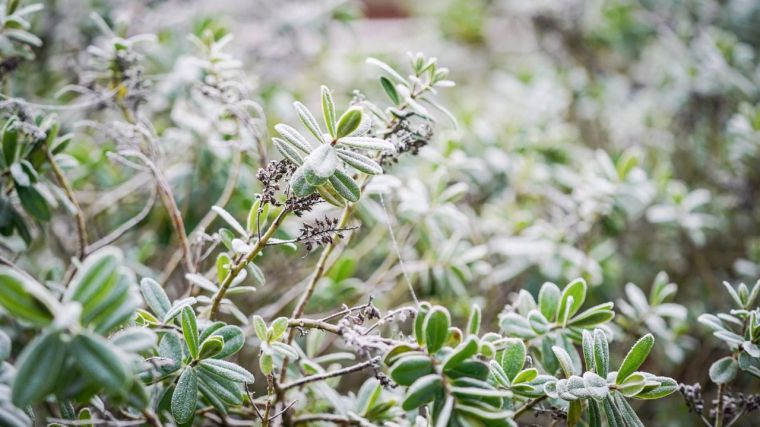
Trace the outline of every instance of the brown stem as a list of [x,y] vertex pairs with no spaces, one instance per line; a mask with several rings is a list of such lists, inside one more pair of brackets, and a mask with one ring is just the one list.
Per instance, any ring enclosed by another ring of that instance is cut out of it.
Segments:
[[57,163],[53,154],[48,147],[46,150],[46,155],[49,162],[59,184],[63,189],[67,197],[74,207],[78,237],[79,247],[77,257],[82,260],[86,254],[87,238],[86,224],[84,214],[76,198],[72,187],[69,181]]
[[[214,205],[222,207],[226,206],[231,198],[237,184],[242,166],[242,153],[236,150],[233,157],[232,166],[223,190],[221,194]],[[182,255],[181,251],[175,251],[161,275],[161,283],[165,283],[176,269],[182,259]],[[217,215],[214,210],[209,210],[193,229],[189,235],[194,236],[205,231],[208,226],[213,222]]]
[[283,391],[310,383],[320,381],[331,378],[336,377],[363,370],[374,365],[379,361],[379,356],[366,361],[344,368],[330,372],[304,377],[301,378],[288,383],[284,383],[280,385],[280,389]]
[[283,209],[273,222],[266,232],[251,250],[238,262],[232,267],[222,283],[220,284],[219,289],[214,295],[209,313],[209,319],[214,320],[218,312],[222,300],[227,290],[231,285],[234,280],[240,273],[261,251],[266,245],[267,241],[271,238],[287,216],[290,211]]
[[514,413],[513,419],[515,420],[524,413],[529,410],[534,406],[542,401],[548,397],[545,395],[540,397],[532,399],[516,410]]

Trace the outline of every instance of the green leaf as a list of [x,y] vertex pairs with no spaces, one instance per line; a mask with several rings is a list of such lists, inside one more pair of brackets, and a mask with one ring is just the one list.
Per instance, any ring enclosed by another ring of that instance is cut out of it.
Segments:
[[226,361],[214,359],[206,359],[199,362],[199,366],[211,374],[226,379],[237,382],[252,383],[254,382],[254,376],[245,369],[234,363]]
[[731,382],[736,376],[739,367],[737,361],[733,358],[728,356],[723,358],[722,358],[712,364],[709,369],[710,380],[716,384],[725,384]]
[[147,305],[159,319],[163,319],[171,308],[171,303],[163,288],[154,280],[150,278],[143,278],[140,283],[140,289],[144,300]]
[[[305,177],[304,172],[304,166],[297,168],[291,177],[290,186],[296,196],[301,197],[305,197],[309,195],[315,191],[315,187],[308,183]],[[331,182],[335,176],[331,177]],[[336,173],[340,171],[336,171]]]
[[50,209],[46,200],[34,186],[29,186],[25,187],[21,186],[15,186],[19,198],[24,209],[38,220],[46,222],[50,220],[51,216]]
[[538,377],[538,373],[537,369],[533,368],[529,368],[519,372],[514,378],[512,382],[515,384],[517,384],[529,382]]
[[337,149],[337,156],[347,164],[359,171],[371,175],[376,175],[384,173],[382,167],[373,160],[366,156],[355,152],[342,149]]
[[221,352],[224,346],[224,339],[219,336],[214,335],[209,337],[201,343],[199,354],[199,359],[204,359],[216,356]]
[[334,138],[336,137],[336,122],[335,105],[330,91],[325,85],[321,86],[321,91],[322,109],[325,123],[329,134]]
[[309,154],[312,150],[312,148],[308,141],[294,128],[285,124],[280,123],[274,126],[274,128],[284,139],[286,143],[305,154]]
[[118,267],[123,261],[123,255],[120,249],[112,247],[105,247],[87,257],[75,276],[67,290],[64,301],[77,301],[81,303],[83,308],[82,317],[86,316],[95,309],[97,304],[106,299],[117,284],[118,279],[117,272]]
[[479,305],[473,303],[468,319],[467,326],[466,330],[468,335],[478,335],[480,330],[481,322],[481,309]]
[[400,100],[398,93],[393,84],[387,77],[381,76],[380,79],[381,84],[385,92],[394,104],[397,105],[399,104]]
[[366,63],[376,66],[380,68],[399,83],[406,84],[406,80],[396,71],[392,67],[386,63],[378,59],[371,57],[366,59]]
[[419,379],[409,387],[402,403],[402,408],[406,411],[410,411],[434,400],[443,389],[442,381],[440,375],[436,374],[430,374]]
[[288,326],[288,317],[279,317],[272,322],[271,326],[272,330],[272,334],[271,339],[273,341],[278,339],[282,337],[287,330]]
[[298,166],[302,165],[304,161],[302,156],[295,148],[292,144],[283,139],[274,137],[273,136],[272,141],[275,147],[282,156],[289,161],[295,165]]
[[362,194],[359,186],[354,179],[344,173],[340,170],[336,168],[334,175],[328,179],[338,194],[342,197],[351,202],[357,202]]
[[252,320],[253,322],[254,330],[258,338],[263,342],[268,342],[269,340],[268,333],[268,329],[266,324],[262,317],[258,315],[254,315]]
[[615,392],[615,402],[620,413],[626,425],[630,427],[644,427],[644,425],[639,418],[633,409],[630,405],[621,394]]
[[2,151],[5,165],[9,166],[15,162],[17,155],[18,128],[15,124],[16,118],[12,116],[5,124],[2,130]]
[[30,342],[22,351],[15,364],[17,370],[14,380],[11,397],[14,405],[18,407],[24,407],[41,401],[52,392],[55,386],[55,380],[62,371],[66,353],[66,346],[61,339],[60,332],[53,330],[46,330]]
[[617,373],[616,383],[620,384],[626,380],[626,378],[638,369],[647,357],[654,344],[654,338],[651,334],[647,334],[636,342],[629,351],[622,363]]
[[587,330],[582,330],[582,348],[584,361],[587,371],[595,371],[594,348],[594,341],[593,334]]
[[454,396],[448,396],[441,410],[437,414],[435,425],[435,427],[448,427],[449,423],[453,411],[454,403]]
[[572,376],[575,372],[574,367],[571,356],[569,354],[565,349],[557,346],[552,346],[552,350],[560,365],[566,377]]
[[609,346],[606,335],[602,329],[595,329],[593,333],[594,337],[594,368],[597,374],[604,378],[607,377],[609,370]]
[[[578,311],[585,301],[587,289],[587,285],[584,279],[576,279],[570,283],[563,289],[560,301],[560,305],[558,311],[558,321],[562,319],[566,316],[569,319]],[[572,303],[568,300],[572,296]]]
[[514,338],[507,338],[505,341],[505,346],[501,356],[500,364],[510,381],[513,381],[517,373],[521,371],[525,363],[527,352],[525,345],[522,340]]
[[636,372],[628,376],[624,382],[618,385],[618,389],[624,396],[629,397],[639,394],[645,388],[646,384],[646,378],[641,372]]
[[182,424],[188,423],[193,419],[197,402],[198,386],[198,382],[197,375],[193,367],[186,367],[183,371],[178,380],[171,398],[171,412],[177,423]]
[[330,145],[325,144],[320,146],[305,158],[303,168],[305,179],[310,185],[317,186],[323,183],[334,174],[339,163],[336,149]]
[[477,337],[472,335],[467,338],[467,340],[454,349],[446,358],[443,363],[442,369],[445,372],[457,366],[467,359],[477,354],[479,347]]
[[561,293],[559,288],[555,283],[547,282],[542,285],[538,297],[539,309],[542,315],[550,321],[555,321],[559,305],[560,297]]
[[220,253],[217,257],[215,264],[216,267],[217,279],[219,283],[223,283],[226,278],[229,274],[230,269],[232,264],[232,261],[228,254],[224,253]]
[[242,395],[239,383],[221,378],[217,376],[208,373],[201,368],[196,371],[200,385],[204,385],[206,389],[223,402],[228,405],[240,405],[242,402]]
[[316,120],[308,108],[301,103],[297,101],[293,104],[298,114],[301,121],[304,125],[315,137],[319,142],[324,142],[323,138],[322,133]]
[[615,406],[614,401],[612,396],[608,396],[603,402],[603,408],[607,421],[608,425],[611,427],[625,427],[624,421]]
[[417,342],[420,346],[424,346],[425,341],[424,326],[424,322],[427,315],[431,308],[430,304],[426,302],[421,302],[418,308],[415,319],[414,324],[414,334]]
[[426,316],[423,328],[424,329],[426,346],[427,351],[431,354],[435,353],[442,348],[446,341],[448,336],[450,324],[450,317],[449,313],[444,307],[436,306]]
[[348,136],[358,129],[362,119],[362,110],[358,107],[351,107],[342,115],[338,121],[336,132],[336,138],[342,138]]
[[223,338],[224,345],[221,351],[213,357],[221,359],[231,356],[242,349],[245,342],[245,338],[242,329],[234,325],[226,325],[215,331],[214,331],[212,336],[218,336]]
[[403,356],[394,363],[389,372],[391,379],[398,384],[404,386],[408,386],[415,382],[420,377],[433,373],[433,363],[429,356],[425,355],[410,355]]
[[122,358],[108,342],[98,335],[87,332],[82,332],[71,340],[71,353],[77,357],[73,358],[76,364],[83,373],[92,379],[99,385],[113,393],[122,392],[129,382],[130,377]]
[[611,320],[616,316],[612,309],[615,303],[609,302],[607,303],[599,304],[584,311],[573,318],[568,323],[568,325],[580,328],[591,328],[607,322]]
[[601,409],[596,401],[592,400],[588,400],[589,406],[589,427],[602,427]]
[[355,137],[344,137],[340,139],[338,145],[340,145],[363,150],[374,150],[388,152],[395,152],[395,146],[390,142],[383,139],[364,136],[357,136]]
[[262,374],[267,375],[271,374],[273,370],[273,359],[271,353],[265,353],[260,355],[259,363]]
[[113,335],[110,339],[112,343],[124,352],[133,353],[145,352],[146,351],[155,348],[157,341],[157,336],[155,332],[145,327],[129,327],[119,331]]
[[[47,291],[38,284],[32,283],[32,279],[23,275],[8,267],[0,267],[0,305],[14,317],[22,321],[38,326],[46,326],[52,322],[53,316],[49,308],[37,297],[29,290],[37,289],[41,292],[47,293]],[[52,295],[47,296],[52,299]]]
[[647,400],[652,399],[658,399],[669,395],[678,389],[678,383],[671,378],[658,376],[651,376],[647,378],[648,382],[653,381],[657,381],[659,384],[655,386],[646,386],[642,392],[633,397],[637,399],[643,399]]
[[197,326],[197,319],[194,310],[190,307],[186,307],[182,309],[181,316],[181,321],[182,331],[189,353],[193,359],[197,359],[199,354],[199,338]]

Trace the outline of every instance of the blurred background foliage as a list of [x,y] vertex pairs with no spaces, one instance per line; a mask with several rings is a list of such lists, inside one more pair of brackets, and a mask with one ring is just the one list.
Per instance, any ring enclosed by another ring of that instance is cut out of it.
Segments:
[[[621,337],[639,335],[643,324],[658,337],[657,371],[686,383],[706,381],[709,363],[722,355],[720,343],[694,322],[698,314],[728,307],[721,281],[754,283],[760,273],[760,5],[753,0],[579,0],[561,1],[482,0],[250,1],[153,1],[46,0],[44,9],[29,17],[42,46],[11,54],[3,38],[0,78],[6,94],[40,104],[21,107],[0,100],[3,109],[22,108],[56,114],[72,136],[65,166],[94,235],[102,236],[139,212],[151,194],[150,177],[106,157],[120,128],[91,126],[93,122],[109,123],[114,112],[105,107],[109,90],[142,107],[160,138],[160,159],[189,231],[195,227],[223,191],[237,146],[256,154],[245,159],[228,211],[243,219],[259,187],[257,154],[278,157],[272,147],[260,146],[276,122],[296,122],[292,100],[318,105],[316,84],[332,86],[339,105],[361,95],[345,88],[370,88],[381,96],[375,72],[363,64],[368,55],[396,64],[406,51],[423,51],[450,67],[456,87],[440,94],[459,122],[455,127],[443,116],[435,144],[394,166],[393,175],[378,177],[367,190],[384,197],[363,199],[358,212],[364,226],[353,235],[353,243],[323,280],[307,312],[334,310],[336,301],[354,305],[373,295],[378,306],[394,307],[409,299],[402,282],[406,271],[420,297],[446,306],[460,319],[473,301],[484,307],[483,320],[495,326],[499,312],[521,288],[535,294],[544,280],[563,284],[579,276],[589,281],[591,302],[616,301]],[[64,275],[64,258],[75,251],[74,228],[62,207],[48,224],[30,223],[32,238],[28,245],[17,234],[2,237],[3,252],[24,267],[52,279]],[[179,284],[183,277],[171,268],[177,245],[166,210],[156,208],[119,242],[135,272]],[[282,257],[268,257],[262,266],[268,282],[255,293],[235,301],[244,314],[255,311],[266,318],[281,314],[297,297],[317,255],[284,249]],[[115,63],[97,63],[109,48],[105,25],[125,40],[140,61],[121,56],[118,63],[129,87],[110,87],[106,74]],[[224,110],[200,96],[209,77],[231,83],[219,101],[240,109],[253,120],[248,128],[225,127]],[[677,394],[641,410],[647,425],[691,425]],[[647,296],[657,281],[677,283],[678,292],[659,302]],[[232,34],[224,49],[206,49],[188,40],[187,33],[213,44]],[[43,195],[53,207],[61,204],[51,192]],[[299,230],[283,230],[279,238],[294,238]],[[309,262],[292,263],[294,255]]]

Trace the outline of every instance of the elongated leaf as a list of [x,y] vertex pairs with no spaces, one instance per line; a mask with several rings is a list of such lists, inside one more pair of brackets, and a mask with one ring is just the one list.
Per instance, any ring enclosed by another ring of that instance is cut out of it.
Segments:
[[237,382],[252,383],[254,382],[254,376],[247,370],[234,363],[221,360],[211,359],[206,359],[199,362],[199,366],[210,374],[226,379]]
[[304,161],[301,155],[294,147],[294,146],[285,140],[276,137],[271,139],[275,147],[285,159],[298,166],[302,165]]
[[566,377],[568,378],[574,374],[574,368],[572,360],[568,352],[563,348],[557,346],[553,346],[552,350],[560,365]]
[[398,93],[393,84],[387,77],[381,76],[380,79],[381,84],[385,92],[394,104],[397,105],[399,104],[400,100]]
[[654,344],[654,338],[652,334],[647,334],[636,342],[629,351],[622,363],[618,372],[616,381],[617,385],[623,383],[627,378],[630,375],[638,369],[647,357]]
[[644,425],[639,418],[633,409],[630,405],[620,393],[615,393],[614,395],[616,404],[622,418],[627,426],[632,427],[644,427]]
[[609,371],[609,345],[605,333],[600,329],[595,329],[593,334],[594,336],[594,368],[597,374],[604,378],[606,378]]
[[21,353],[16,363],[17,370],[13,384],[11,397],[14,404],[18,407],[24,407],[41,401],[55,388],[55,380],[61,372],[66,354],[66,345],[62,342],[59,331],[47,330],[30,342]]
[[434,353],[441,349],[445,343],[448,336],[450,323],[450,316],[447,310],[442,307],[436,306],[426,316],[423,329],[425,333],[426,348],[429,353]]
[[395,146],[390,142],[383,139],[363,136],[357,136],[353,137],[344,137],[339,140],[339,146],[341,145],[354,148],[366,150],[374,150],[388,152],[395,152]]
[[301,121],[304,125],[314,136],[318,141],[323,142],[322,133],[316,120],[312,114],[305,105],[301,103],[296,101],[293,105],[297,112]]
[[242,403],[242,395],[239,383],[221,378],[217,376],[208,373],[202,369],[198,369],[196,372],[198,377],[199,383],[205,385],[209,392],[211,392],[227,405],[238,405]]
[[194,310],[190,307],[186,307],[182,309],[181,318],[182,331],[189,353],[193,359],[197,359],[199,354],[199,336],[197,326],[197,319]]
[[610,427],[625,427],[624,422],[619,412],[615,407],[614,402],[612,396],[608,396],[603,402],[603,407],[607,422]]
[[[46,326],[52,322],[53,316],[49,308],[44,305],[36,296],[29,291],[33,288],[39,288],[40,292],[47,292],[45,289],[30,283],[31,279],[8,267],[0,267],[0,305],[9,313],[16,318],[34,325],[41,326]],[[48,297],[52,298],[52,294]]]
[[539,292],[538,300],[539,304],[539,308],[544,317],[550,321],[554,321],[556,317],[559,306],[561,292],[559,288],[556,284],[549,282],[545,282],[542,286]]
[[46,200],[38,190],[33,186],[16,186],[16,190],[19,198],[24,209],[38,220],[48,222],[51,217],[50,209]]
[[636,399],[643,399],[647,400],[652,399],[658,399],[669,395],[678,389],[678,383],[671,378],[658,376],[653,376],[648,378],[649,382],[653,380],[659,382],[659,385],[652,387],[648,386],[644,388],[644,390],[635,396]]
[[481,309],[479,305],[473,304],[469,315],[468,320],[466,331],[468,335],[476,335],[479,333],[481,324]]
[[312,148],[308,141],[297,130],[286,124],[281,123],[274,126],[275,129],[285,140],[288,143],[293,147],[300,151],[304,154],[309,154],[312,150]]
[[119,249],[112,247],[105,247],[87,257],[68,288],[64,300],[69,301],[77,301],[83,304],[83,315],[94,309],[96,304],[105,299],[116,284],[118,279],[116,272],[118,267],[123,261],[123,254]]
[[511,382],[513,381],[518,372],[522,369],[525,363],[527,352],[525,345],[522,340],[514,338],[507,338],[505,341],[505,346],[501,358],[500,363],[505,373]]
[[433,363],[430,357],[426,355],[410,355],[408,356],[403,356],[394,363],[389,372],[391,379],[398,384],[404,386],[409,386],[421,377],[433,373]]
[[457,366],[467,359],[475,355],[479,349],[477,336],[469,336],[464,342],[454,349],[450,355],[444,360],[443,367],[444,372]]
[[199,359],[204,359],[216,356],[222,351],[224,345],[224,341],[222,337],[218,336],[211,336],[204,340],[201,344],[199,354]]
[[73,359],[82,372],[103,387],[113,393],[122,391],[129,382],[129,374],[121,356],[117,353],[113,347],[100,336],[87,332],[83,332],[73,338],[71,342],[71,352],[77,356]]
[[351,107],[340,117],[337,124],[336,135],[337,138],[341,138],[346,137],[354,133],[358,128],[362,120],[362,110],[358,107]]
[[592,332],[583,329],[582,334],[582,347],[583,355],[585,366],[587,371],[595,371],[594,348],[594,340]]
[[[560,317],[567,316],[567,318],[571,318],[580,308],[583,304],[586,298],[587,286],[586,282],[582,279],[576,279],[565,287],[562,292],[558,313]],[[572,304],[567,300],[572,296]]]
[[242,329],[234,325],[226,325],[215,331],[214,331],[212,336],[219,336],[223,338],[224,342],[222,350],[213,357],[221,359],[231,356],[241,350],[245,342],[245,338]]
[[335,107],[331,92],[324,84],[321,88],[322,109],[325,123],[329,134],[334,138],[336,137],[336,120]]
[[437,374],[430,374],[419,379],[409,387],[402,404],[402,408],[407,411],[412,410],[435,399],[442,390],[443,388],[441,376]]
[[329,181],[340,196],[351,202],[357,202],[362,194],[358,184],[349,176],[338,169],[336,169],[334,175],[329,178]]
[[186,367],[183,371],[178,380],[171,399],[171,412],[177,423],[182,424],[187,423],[193,419],[197,402],[198,386],[198,382],[197,375],[193,367]]
[[148,278],[143,278],[140,283],[140,290],[145,302],[148,306],[159,319],[163,319],[171,308],[171,302],[163,289],[155,280]]
[[371,175],[383,174],[383,168],[373,160],[368,157],[358,153],[341,149],[337,149],[337,156],[346,163],[361,172]]
[[376,66],[380,68],[399,83],[406,84],[406,79],[397,72],[388,64],[376,58],[370,57],[365,61],[369,64]]
[[302,166],[297,169],[293,174],[290,181],[290,186],[296,196],[300,197],[304,197],[309,195],[315,191],[315,187],[308,182],[305,177],[304,172],[304,167]]

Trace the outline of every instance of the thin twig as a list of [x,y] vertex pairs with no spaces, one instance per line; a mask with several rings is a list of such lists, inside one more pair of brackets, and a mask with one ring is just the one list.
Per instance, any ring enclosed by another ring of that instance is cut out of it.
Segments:
[[380,359],[378,356],[364,362],[341,369],[321,374],[318,374],[301,378],[288,383],[281,384],[280,389],[283,391],[310,383],[320,381],[331,378],[336,377],[363,370],[376,364]]
[[231,285],[235,279],[240,273],[261,251],[265,247],[267,242],[274,234],[289,213],[288,210],[283,209],[275,219],[261,239],[257,241],[255,246],[239,261],[233,265],[223,282],[220,284],[219,289],[214,295],[209,312],[209,319],[214,320],[218,312],[222,300],[227,290]]
[[[234,152],[232,164],[225,186],[221,194],[214,204],[214,206],[225,207],[231,198],[237,185],[242,165],[242,152],[235,150]],[[210,209],[193,229],[189,235],[191,239],[196,237],[200,233],[204,232],[217,216],[216,210]],[[165,283],[175,270],[182,258],[182,254],[179,250],[174,252],[162,274],[160,283]]]
[[524,413],[548,397],[545,394],[544,396],[538,397],[531,400],[526,403],[515,411],[513,418],[515,420]]
[[86,254],[87,242],[87,235],[86,224],[84,214],[76,197],[72,187],[69,181],[59,166],[53,154],[48,147],[45,151],[48,160],[59,184],[63,189],[67,197],[75,209],[74,216],[75,214],[79,246],[77,258],[83,259]]

